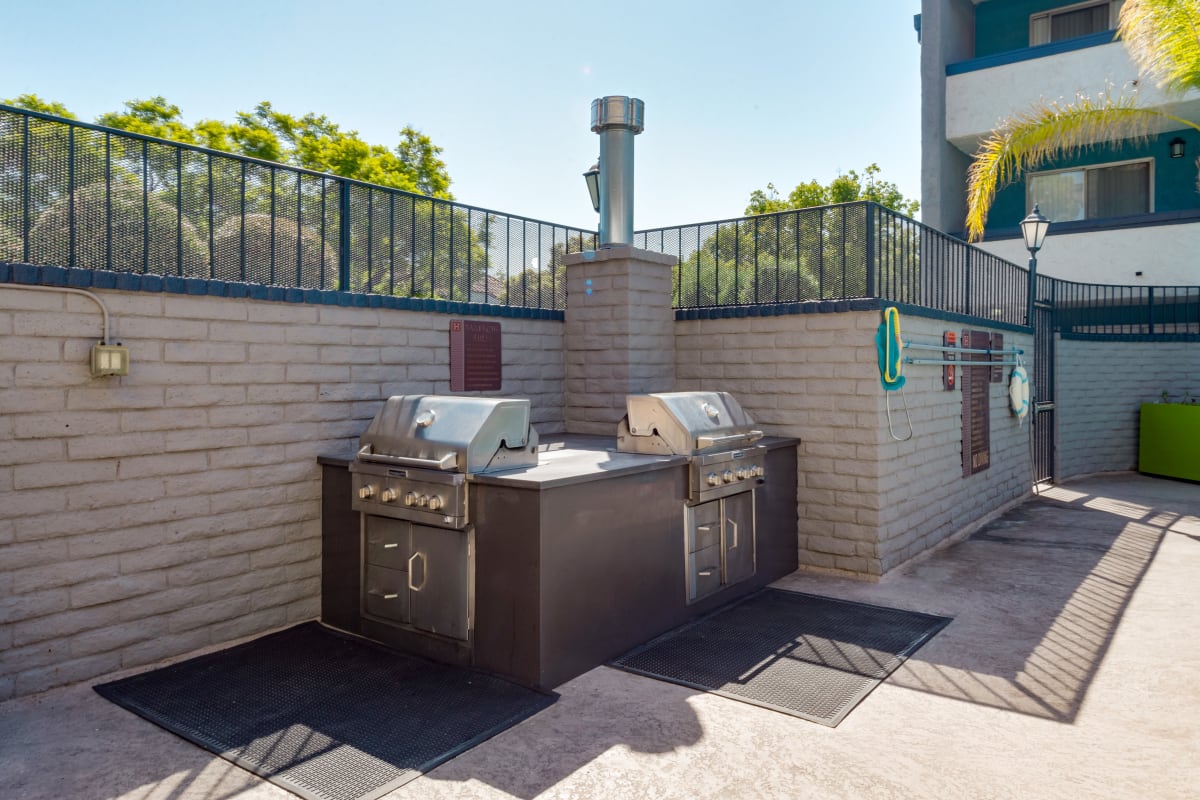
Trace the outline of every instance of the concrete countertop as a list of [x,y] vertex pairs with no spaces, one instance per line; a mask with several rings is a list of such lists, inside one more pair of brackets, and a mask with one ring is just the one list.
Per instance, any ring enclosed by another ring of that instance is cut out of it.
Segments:
[[[667,456],[617,452],[615,448],[615,437],[568,434],[549,434],[539,444],[539,464],[532,466],[473,476],[471,480],[480,484],[532,489],[546,489],[620,476],[681,466],[688,462],[688,456],[674,455]],[[318,456],[318,462],[324,465],[347,467],[354,461],[354,451]],[[772,449],[798,444],[799,439],[783,437],[765,437],[757,443]]]

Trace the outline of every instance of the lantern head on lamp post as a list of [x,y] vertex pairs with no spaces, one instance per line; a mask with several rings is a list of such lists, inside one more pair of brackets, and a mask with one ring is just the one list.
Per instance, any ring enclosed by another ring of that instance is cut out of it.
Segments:
[[600,195],[599,184],[600,168],[598,160],[582,175],[585,179],[592,204],[596,212],[600,212]]
[[1028,273],[1028,283],[1025,325],[1031,328],[1034,324],[1034,309],[1036,289],[1036,254],[1042,247],[1051,221],[1040,213],[1039,207],[1036,203],[1034,209],[1020,224],[1025,244],[1030,254]]

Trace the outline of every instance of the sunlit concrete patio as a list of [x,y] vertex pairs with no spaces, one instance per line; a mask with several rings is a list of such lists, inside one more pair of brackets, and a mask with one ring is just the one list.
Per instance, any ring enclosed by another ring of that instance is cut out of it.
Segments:
[[[737,702],[606,668],[597,668],[561,687],[556,705],[392,793],[394,798],[912,798],[1192,798],[1200,796],[1200,497],[1198,485],[1123,473],[1095,476],[1051,488],[964,538],[871,584],[798,572],[775,585],[785,588],[950,616],[955,619],[834,729]],[[285,798],[293,796],[101,699],[85,684],[0,704],[0,795],[6,798],[174,798]]]

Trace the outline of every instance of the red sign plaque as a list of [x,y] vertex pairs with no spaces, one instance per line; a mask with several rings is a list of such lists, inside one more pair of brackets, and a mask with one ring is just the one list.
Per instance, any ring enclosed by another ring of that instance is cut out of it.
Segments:
[[495,391],[500,389],[502,380],[501,355],[501,325],[497,322],[450,320],[450,389],[455,392],[466,391]]

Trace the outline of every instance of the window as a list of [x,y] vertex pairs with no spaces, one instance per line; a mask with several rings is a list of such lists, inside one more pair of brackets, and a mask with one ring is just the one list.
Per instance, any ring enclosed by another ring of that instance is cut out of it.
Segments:
[[1027,211],[1037,204],[1043,214],[1053,221],[1066,221],[1124,216],[1149,213],[1153,211],[1153,172],[1151,159],[1030,174],[1027,184]]
[[1079,3],[1030,16],[1030,46],[1045,44],[1116,29],[1121,4],[1120,0],[1103,0],[1103,2]]

